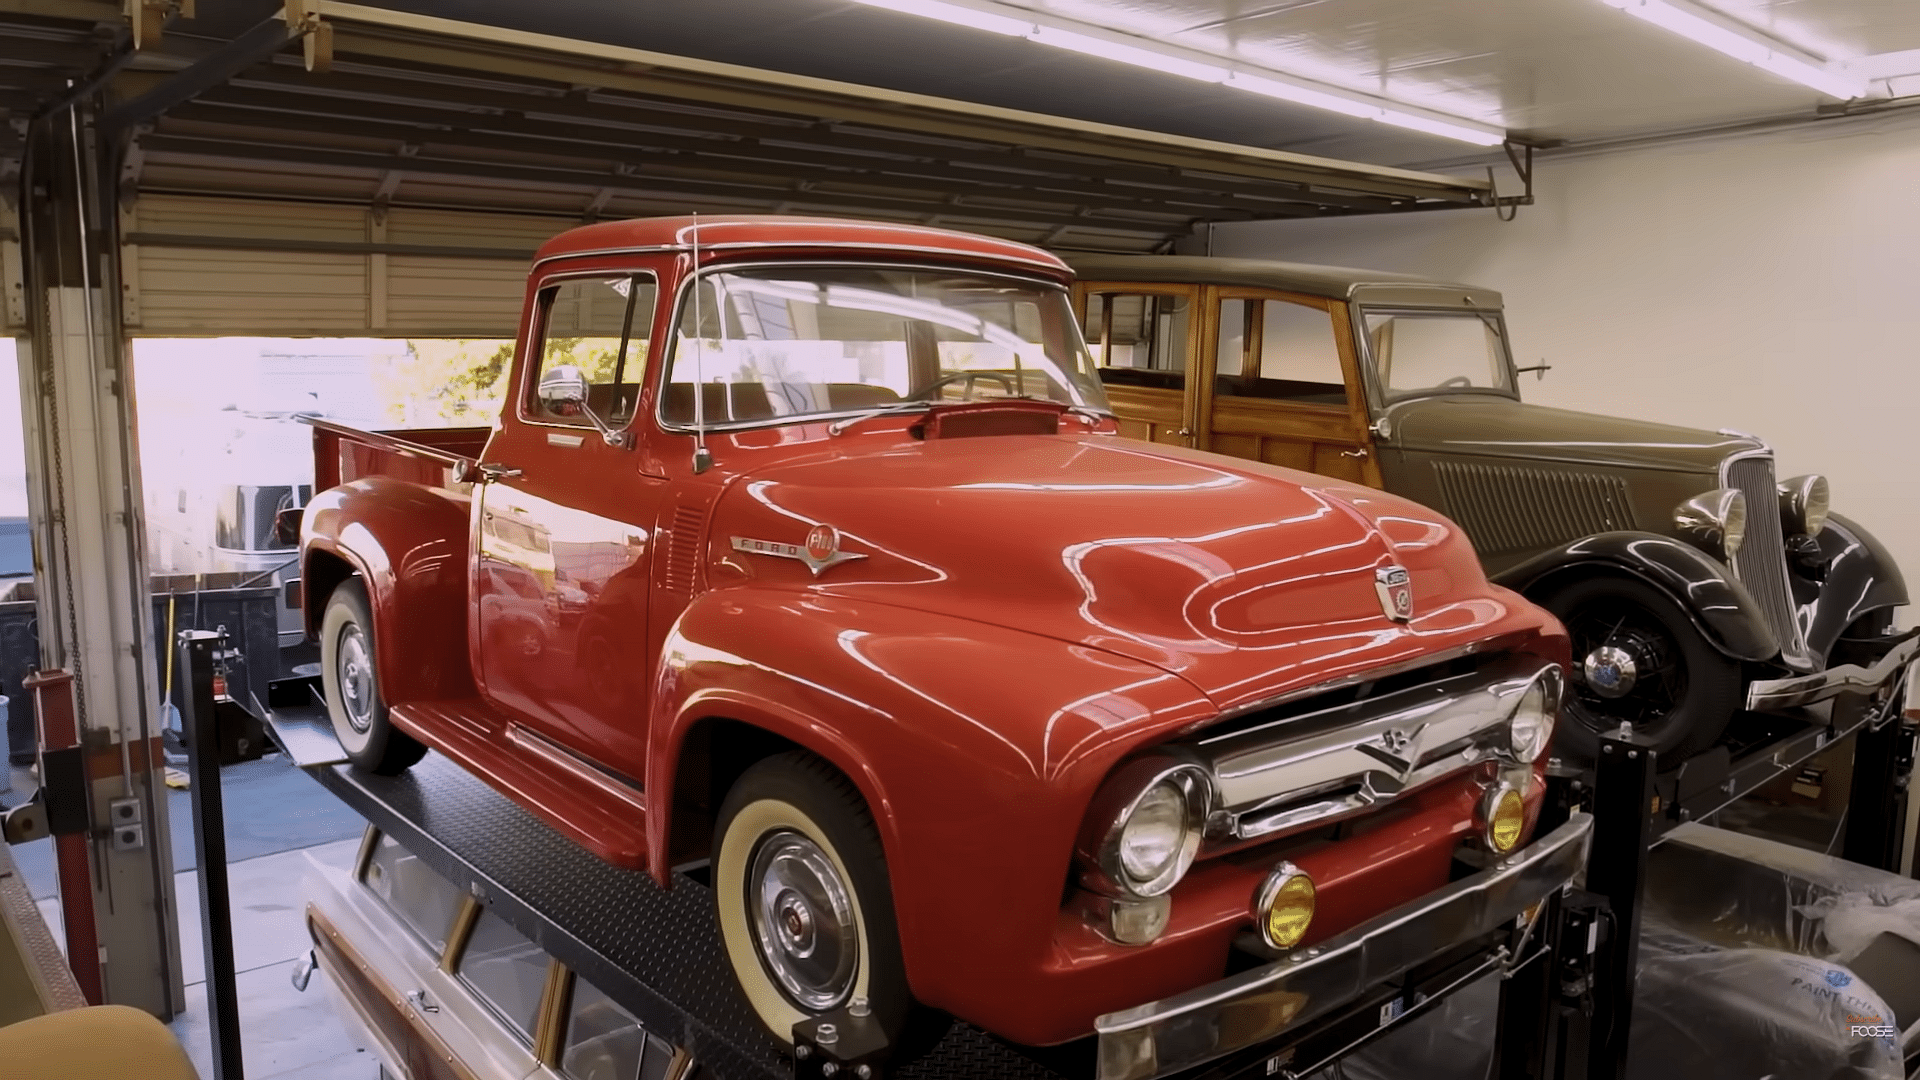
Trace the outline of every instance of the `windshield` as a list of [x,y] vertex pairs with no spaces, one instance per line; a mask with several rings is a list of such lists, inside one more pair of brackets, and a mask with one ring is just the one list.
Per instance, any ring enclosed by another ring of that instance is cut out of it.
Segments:
[[1503,325],[1497,313],[1464,311],[1379,310],[1363,309],[1370,361],[1386,401],[1455,390],[1513,392]]
[[1022,279],[948,270],[829,266],[776,266],[704,274],[682,306],[661,411],[664,422],[686,426],[696,421],[692,384],[702,383],[700,420],[709,426],[790,421],[797,418],[864,411],[911,403],[1022,397],[1107,411],[1107,403],[1063,289]]

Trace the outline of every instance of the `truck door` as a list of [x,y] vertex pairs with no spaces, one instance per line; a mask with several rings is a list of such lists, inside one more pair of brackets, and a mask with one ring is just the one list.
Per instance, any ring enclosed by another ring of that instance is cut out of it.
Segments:
[[[525,364],[502,405],[502,425],[489,442],[480,469],[474,578],[476,666],[483,692],[494,706],[541,735],[628,778],[644,776],[649,549],[664,482],[642,472],[627,435],[643,384],[657,297],[657,280],[649,273],[602,274],[555,279],[541,287]],[[542,375],[564,365],[579,369],[589,387],[585,406],[547,407],[536,392]],[[622,446],[604,436],[596,417]]]

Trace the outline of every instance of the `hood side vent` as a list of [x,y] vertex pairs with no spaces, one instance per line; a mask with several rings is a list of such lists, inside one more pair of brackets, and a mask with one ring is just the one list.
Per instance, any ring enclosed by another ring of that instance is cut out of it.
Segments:
[[683,504],[676,507],[670,520],[668,544],[661,583],[666,590],[685,595],[691,595],[696,585],[701,541],[706,510],[704,506]]
[[1483,555],[1536,550],[1602,532],[1636,528],[1625,480],[1615,476],[1566,470],[1435,461],[1432,467],[1446,504],[1445,512],[1459,523]]

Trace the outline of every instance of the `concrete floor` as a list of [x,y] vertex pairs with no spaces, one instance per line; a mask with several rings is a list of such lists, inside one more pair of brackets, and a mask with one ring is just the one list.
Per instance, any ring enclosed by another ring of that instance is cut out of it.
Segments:
[[[378,1060],[354,1039],[338,1017],[324,973],[316,971],[304,994],[289,982],[293,966],[311,948],[304,923],[305,879],[315,865],[345,870],[356,855],[364,822],[310,778],[277,756],[227,769],[222,777],[228,820],[231,913],[245,1074],[248,1080],[376,1080]],[[169,792],[170,828],[176,865],[176,890],[188,1010],[170,1024],[204,1079],[212,1076],[200,908],[187,792]],[[60,916],[54,894],[50,841],[40,841],[13,849],[44,916],[60,938]],[[31,777],[17,769],[9,804],[32,790]]]

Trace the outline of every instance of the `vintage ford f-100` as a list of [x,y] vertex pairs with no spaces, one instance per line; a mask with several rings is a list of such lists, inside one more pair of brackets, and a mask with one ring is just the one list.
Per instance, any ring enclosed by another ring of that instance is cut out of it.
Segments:
[[930,1007],[1028,1045],[1098,1036],[1102,1077],[1146,1077],[1262,1042],[1425,960],[1512,934],[1571,874],[1585,848],[1585,816],[1529,843],[1568,652],[1554,618],[1485,578],[1466,537],[1436,512],[1357,484],[1121,438],[1069,305],[1069,270],[1051,255],[1019,244],[926,229],[789,218],[674,219],[588,225],[553,240],[536,257],[500,422],[492,428],[368,433],[317,422],[317,490],[301,521],[304,597],[336,733],[357,766],[398,772],[434,746],[602,857],[672,881],[672,869],[706,860],[733,974],[773,1033],[862,999],[889,1024]]

